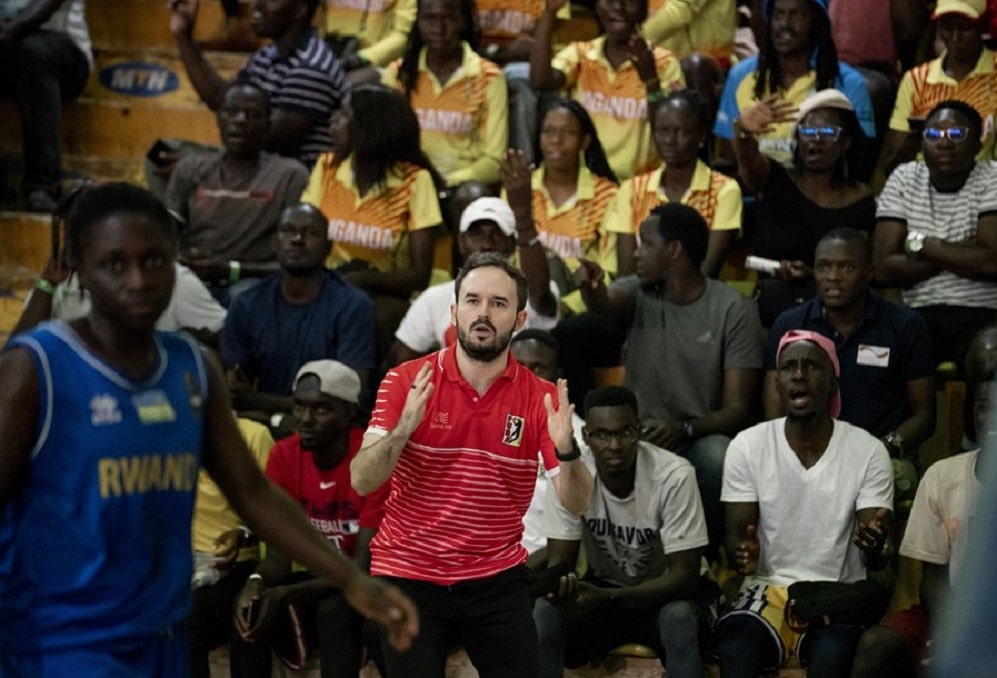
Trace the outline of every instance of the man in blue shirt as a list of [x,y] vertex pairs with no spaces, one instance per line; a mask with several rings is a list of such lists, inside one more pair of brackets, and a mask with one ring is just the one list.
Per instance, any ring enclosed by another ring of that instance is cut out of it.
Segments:
[[745,109],[759,102],[766,102],[772,106],[773,119],[769,131],[758,136],[760,148],[763,154],[787,166],[791,163],[793,152],[793,118],[778,115],[778,104],[786,102],[795,108],[815,91],[832,88],[842,91],[851,102],[865,135],[871,139],[876,137],[873,109],[867,85],[862,75],[853,68],[839,61],[831,33],[827,0],[766,0],[764,6],[768,29],[760,54],[746,58],[730,70],[723,92],[713,131],[718,139],[718,158],[733,163],[733,157],[729,142],[735,136],[734,123]]
[[934,432],[936,411],[934,375],[935,363],[925,322],[915,311],[884,300],[868,288],[873,273],[870,244],[865,234],[844,226],[829,232],[820,240],[816,249],[814,273],[818,289],[818,296],[781,314],[772,326],[766,358],[765,413],[769,419],[784,415],[775,387],[775,357],[779,339],[790,329],[804,329],[818,332],[834,342],[841,364],[840,390],[842,395],[841,419],[864,429],[881,439],[895,461],[916,456],[917,448]]
[[232,302],[222,333],[220,349],[223,363],[228,372],[235,407],[239,412],[278,428],[283,414],[291,411],[293,382],[298,366],[313,360],[334,359],[356,370],[365,385],[374,361],[374,304],[364,292],[323,265],[331,246],[327,233],[327,218],[314,206],[302,203],[284,209],[279,218],[275,248],[281,270],[239,296]]

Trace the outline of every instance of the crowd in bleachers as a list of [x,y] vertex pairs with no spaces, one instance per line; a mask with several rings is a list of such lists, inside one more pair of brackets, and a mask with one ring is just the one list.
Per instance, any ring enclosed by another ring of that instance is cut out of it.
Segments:
[[[408,362],[466,342],[454,305],[469,271],[505,259],[524,273],[513,357],[547,382],[566,376],[582,461],[594,480],[588,509],[571,511],[555,467],[539,475],[519,558],[533,570],[539,668],[532,675],[557,676],[630,640],[648,644],[674,677],[703,676],[703,657],[720,663],[721,676],[756,676],[796,658],[815,676],[914,676],[967,546],[965,532],[979,489],[975,471],[996,364],[992,339],[997,318],[997,92],[996,15],[985,0],[592,0],[262,0],[225,3],[226,24],[207,44],[194,40],[198,0],[172,0],[169,28],[191,84],[217,117],[221,148],[188,150],[171,139],[150,149],[149,185],[173,218],[178,234],[177,284],[159,329],[187,329],[219,354],[242,431],[256,440],[259,467],[304,506],[315,526],[362,567],[401,573],[379,524],[401,534],[386,491],[321,494],[315,487],[350,486],[351,462],[383,423],[387,385],[404,377],[421,393],[423,376]],[[202,471],[194,530],[194,606],[190,618],[191,674],[206,677],[208,651],[231,642],[233,675],[270,675],[270,651],[297,669],[320,647],[322,676],[355,676],[368,655],[389,678],[413,670],[333,589],[273,548],[262,551]],[[24,206],[65,222],[79,196],[60,186],[58,140],[61,103],[79,94],[90,57],[82,0],[0,2],[0,94],[16,98],[24,133]],[[920,605],[874,623],[791,624],[789,586],[805,580],[894,584],[898,553],[925,563]],[[50,319],[72,321],[87,314],[92,302],[69,253],[58,252],[38,279],[14,335]],[[927,470],[918,453],[936,429],[936,368],[947,361],[966,384],[963,448]],[[227,81],[212,65],[208,49],[252,48],[236,78]],[[622,366],[621,386],[599,386],[601,368]],[[494,652],[464,641],[472,661],[495,662]],[[477,426],[428,411],[434,427]],[[527,670],[529,648],[501,672]],[[420,561],[414,580],[433,569]]]

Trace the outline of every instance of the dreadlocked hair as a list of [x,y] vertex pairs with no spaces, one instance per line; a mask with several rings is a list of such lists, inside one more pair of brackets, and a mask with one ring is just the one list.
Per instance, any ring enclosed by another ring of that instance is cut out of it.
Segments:
[[[839,71],[837,51],[833,40],[829,16],[810,1],[809,6],[814,18],[814,28],[816,47],[816,79],[815,88],[817,91],[834,87]],[[771,26],[770,24],[765,36],[765,43],[758,56],[758,76],[754,89],[755,98],[761,100],[767,92],[777,92],[781,82],[781,71],[779,62],[775,52]]]

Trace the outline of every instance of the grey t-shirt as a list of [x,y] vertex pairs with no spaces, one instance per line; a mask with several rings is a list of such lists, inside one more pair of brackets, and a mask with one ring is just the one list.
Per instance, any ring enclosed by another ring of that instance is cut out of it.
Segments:
[[663,294],[642,289],[636,276],[629,276],[613,281],[612,287],[626,292],[631,298],[625,380],[625,385],[636,393],[642,418],[685,420],[699,418],[721,408],[724,370],[735,368],[763,369],[763,336],[755,304],[723,283],[708,278],[704,292],[696,301],[683,305],[666,301]]

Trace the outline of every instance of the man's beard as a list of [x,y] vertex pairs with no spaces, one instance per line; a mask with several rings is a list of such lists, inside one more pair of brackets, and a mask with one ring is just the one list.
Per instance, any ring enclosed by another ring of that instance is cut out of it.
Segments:
[[500,334],[491,322],[485,318],[472,323],[469,330],[473,331],[478,325],[483,325],[494,332],[494,338],[489,344],[476,345],[472,344],[467,330],[457,325],[458,342],[469,358],[477,362],[490,363],[500,356],[508,348],[512,335],[512,329],[505,335]]

